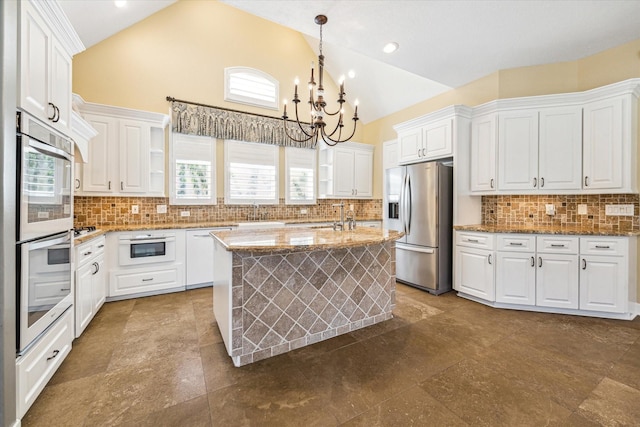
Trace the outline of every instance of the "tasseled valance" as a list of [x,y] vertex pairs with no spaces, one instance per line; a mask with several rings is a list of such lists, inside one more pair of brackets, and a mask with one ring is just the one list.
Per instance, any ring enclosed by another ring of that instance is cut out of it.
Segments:
[[[172,131],[185,134],[214,137],[214,138],[263,143],[283,146],[305,148],[313,148],[311,141],[299,143],[289,138],[284,131],[282,119],[261,115],[182,101],[167,97],[171,104]],[[305,139],[304,135],[295,122],[287,121],[289,135],[297,139]]]

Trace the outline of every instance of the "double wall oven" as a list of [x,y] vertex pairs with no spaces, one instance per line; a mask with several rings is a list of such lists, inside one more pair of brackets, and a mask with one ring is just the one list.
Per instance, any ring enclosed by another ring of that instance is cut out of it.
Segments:
[[23,111],[18,110],[16,118],[18,151],[17,168],[17,192],[19,211],[17,219],[17,286],[17,353],[21,354],[72,305],[73,298],[72,283],[72,230],[73,226],[72,205],[72,141]]

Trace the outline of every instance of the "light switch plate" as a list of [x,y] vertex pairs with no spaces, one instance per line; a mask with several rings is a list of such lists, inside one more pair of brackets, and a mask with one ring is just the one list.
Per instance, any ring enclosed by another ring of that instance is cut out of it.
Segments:
[[137,205],[132,205],[131,208],[131,213],[134,214],[138,214],[139,212],[139,206]]
[[180,214],[181,217],[189,217],[190,215],[190,211],[181,211]]
[[585,204],[578,204],[577,209],[578,207],[578,214],[581,215],[587,215],[588,211],[587,209],[587,205]]
[[545,206],[546,210],[546,214],[549,215],[555,215],[555,206],[552,204],[546,204]]
[[157,213],[160,214],[166,214],[167,212],[167,205],[157,205]]
[[605,215],[610,216],[634,216],[634,204],[625,204],[623,205],[605,205]]

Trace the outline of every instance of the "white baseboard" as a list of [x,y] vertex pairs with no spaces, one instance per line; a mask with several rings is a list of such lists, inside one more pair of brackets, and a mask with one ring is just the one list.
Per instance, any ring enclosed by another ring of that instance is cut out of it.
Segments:
[[[631,312],[636,314],[634,315],[636,316],[640,316],[640,302],[636,303],[630,303],[632,304],[631,308]],[[634,308],[635,306],[635,310]]]
[[21,427],[21,421],[22,420],[18,419],[10,426],[13,427]]

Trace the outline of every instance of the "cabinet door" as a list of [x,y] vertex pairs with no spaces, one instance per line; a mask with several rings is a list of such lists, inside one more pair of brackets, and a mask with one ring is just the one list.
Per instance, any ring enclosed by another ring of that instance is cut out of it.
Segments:
[[76,322],[75,331],[75,336],[79,337],[86,327],[87,327],[93,316],[92,286],[92,282],[94,267],[92,263],[89,263],[79,268],[76,272],[75,307]]
[[354,150],[354,195],[360,197],[370,197],[373,195],[372,190],[372,185],[373,177],[372,179],[373,163],[373,153],[369,151]]
[[498,163],[499,167],[498,176],[499,183],[498,190],[534,190],[538,188],[538,110],[525,110],[516,112],[500,113],[499,118],[499,128],[498,132],[499,140],[498,146],[499,152]]
[[423,129],[423,144],[424,148],[423,155],[426,159],[435,159],[453,156],[452,125],[452,119],[448,119],[427,125]]
[[535,261],[535,254],[532,252],[497,252],[496,275],[496,302],[526,305],[535,305],[536,300]]
[[116,119],[102,116],[95,116],[86,114],[85,118],[95,129],[98,133],[91,141],[89,145],[88,156],[88,163],[83,164],[82,171],[82,190],[85,192],[111,192],[115,191],[114,178],[114,173],[113,169],[118,165],[112,162],[113,151],[117,151],[117,146],[113,146],[111,142],[117,140],[116,135],[118,131]]
[[42,120],[49,122],[53,117],[54,109],[48,106],[51,80],[49,75],[50,51],[52,34],[44,21],[28,2],[20,2],[21,13],[20,48],[20,106]]
[[403,132],[398,134],[398,164],[406,164],[418,161],[423,157],[423,144],[422,137],[423,139],[422,128],[418,128]]
[[355,191],[354,182],[354,163],[355,155],[354,150],[343,148],[334,148],[334,162],[333,166],[334,170],[334,196],[341,197],[349,197],[353,196]]
[[580,275],[580,309],[587,310],[604,312],[623,313],[628,311],[628,284],[627,279],[628,273],[624,263],[624,257],[595,256],[583,256],[581,260]]
[[536,284],[536,305],[547,307],[578,309],[578,267],[577,263],[578,259],[577,255],[538,254],[537,261]]
[[495,301],[494,265],[493,264],[493,252],[484,250],[462,247],[458,246],[456,250],[455,277],[455,290],[489,301]]
[[148,187],[149,171],[149,149],[150,127],[148,124],[130,120],[120,120],[119,127],[120,155],[119,169],[120,173],[120,181],[118,190],[122,193],[146,193]]
[[398,143],[395,141],[391,142],[385,142],[383,145],[383,169],[393,168],[398,166]]
[[540,111],[539,148],[539,189],[544,190],[566,190],[581,189],[582,165],[582,109],[578,107],[547,109]]
[[52,38],[51,59],[51,69],[50,73],[51,83],[51,91],[50,102],[54,104],[57,108],[57,117],[53,125],[62,132],[69,133],[71,128],[71,116],[72,94],[71,84],[72,78],[72,60],[58,41]]
[[497,156],[496,147],[497,140],[496,127],[496,115],[491,115],[474,119],[471,124],[472,128],[471,139],[471,162],[470,166],[471,170],[471,191],[495,191],[497,183],[496,178],[496,160]]
[[620,97],[587,104],[584,108],[583,174],[584,189],[614,189],[621,188],[623,183],[623,101]]
[[106,278],[106,272],[104,255],[98,257],[90,264],[94,267],[92,281],[92,298],[94,315],[98,312],[106,300],[107,287]]
[[213,264],[212,264],[214,249],[214,244],[213,237],[208,233],[212,230],[191,230],[186,232],[186,286],[188,287],[205,283],[213,283]]

